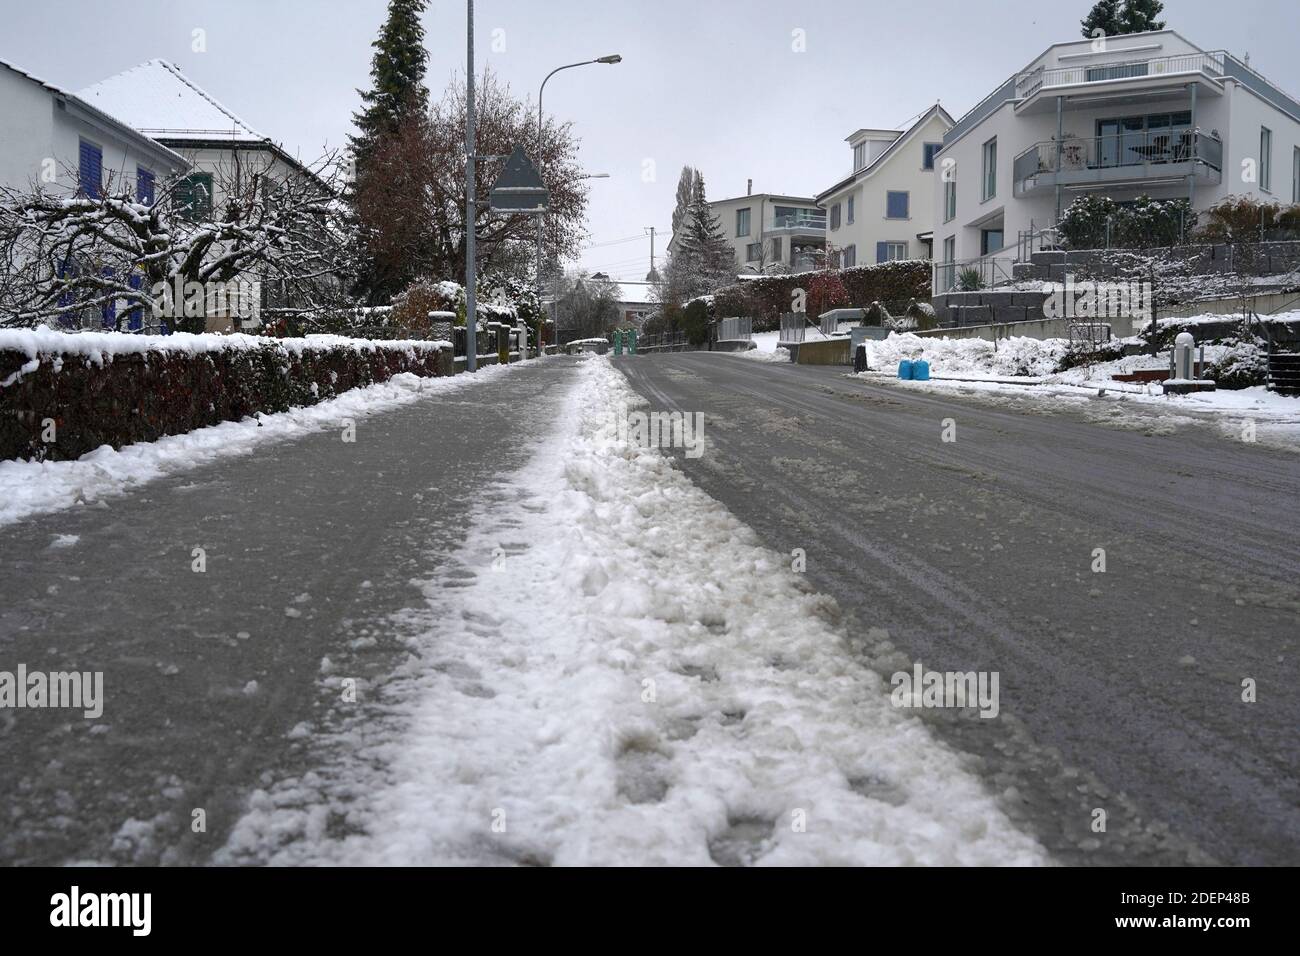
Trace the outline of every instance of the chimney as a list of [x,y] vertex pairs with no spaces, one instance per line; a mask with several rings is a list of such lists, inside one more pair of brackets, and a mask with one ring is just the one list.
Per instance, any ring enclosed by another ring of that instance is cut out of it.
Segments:
[[747,196],[752,195],[752,178],[747,179]]

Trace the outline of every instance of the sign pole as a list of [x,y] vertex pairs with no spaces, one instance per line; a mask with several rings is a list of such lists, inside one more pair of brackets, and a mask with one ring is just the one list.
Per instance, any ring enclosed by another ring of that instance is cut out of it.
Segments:
[[465,238],[466,260],[465,278],[466,310],[466,370],[475,373],[477,364],[476,349],[477,320],[476,315],[476,239],[475,142],[474,12],[474,0],[467,0],[467,36],[466,161],[466,225]]

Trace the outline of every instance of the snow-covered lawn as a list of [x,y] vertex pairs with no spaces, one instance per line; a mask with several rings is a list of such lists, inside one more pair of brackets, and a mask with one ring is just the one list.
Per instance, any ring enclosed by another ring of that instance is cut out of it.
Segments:
[[[1014,337],[997,341],[892,334],[885,341],[869,343],[869,370],[860,377],[912,389],[963,394],[996,403],[1010,401],[1043,409],[1084,408],[1098,420],[1127,427],[1165,430],[1185,424],[1208,424],[1225,436],[1300,450],[1300,399],[1279,395],[1263,388],[1225,389],[1182,396],[1165,395],[1159,383],[1120,382],[1113,377],[1140,369],[1168,369],[1169,352],[1157,356],[1137,355],[1054,372],[1069,343],[1062,339],[1040,340]],[[931,365],[931,380],[923,382],[897,380],[897,364],[904,358],[925,358]],[[1218,363],[1230,356],[1250,360],[1255,346],[1207,344],[1203,352],[1207,363]],[[1205,316],[1202,321],[1225,321],[1224,316]]]
[[[423,584],[428,606],[400,614],[393,629],[410,634],[411,658],[403,671],[381,686],[363,688],[358,706],[331,731],[314,731],[317,770],[277,781],[252,795],[217,862],[429,865],[494,863],[585,864],[1033,864],[1047,862],[1043,848],[1012,825],[974,775],[915,718],[891,706],[888,686],[852,652],[827,599],[807,591],[785,557],[765,549],[749,529],[696,487],[659,452],[622,442],[611,409],[644,404],[605,357],[588,358],[557,422],[528,465],[493,490],[502,503],[479,512],[457,561]],[[322,693],[338,700],[340,674],[322,677]]]
[[[106,499],[163,476],[178,473],[226,457],[247,454],[267,442],[286,439],[326,428],[343,428],[344,419],[359,419],[371,414],[465,387],[488,376],[506,374],[512,366],[487,366],[473,375],[462,374],[445,378],[425,378],[403,372],[382,383],[351,390],[315,405],[223,423],[150,442],[131,444],[115,450],[106,444],[74,461],[0,461],[0,526],[31,516],[76,506],[110,507]],[[113,345],[134,339],[138,336],[116,335]],[[207,337],[189,336],[196,341]]]

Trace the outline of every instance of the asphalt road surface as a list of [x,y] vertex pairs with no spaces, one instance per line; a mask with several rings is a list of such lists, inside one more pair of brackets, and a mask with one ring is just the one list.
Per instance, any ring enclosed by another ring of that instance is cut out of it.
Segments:
[[[155,481],[96,507],[60,512],[0,528],[0,670],[103,671],[105,707],[98,721],[65,709],[0,709],[0,864],[205,863],[223,843],[249,792],[278,773],[303,773],[314,767],[294,728],[319,722],[339,694],[318,688],[323,657],[361,680],[389,673],[406,654],[391,615],[426,601],[417,584],[463,541],[470,504],[500,494],[492,480],[524,464],[534,437],[547,434],[577,360],[535,362],[464,389],[356,420],[356,442],[342,442],[342,425]],[[193,571],[194,547],[206,550],[206,570]],[[203,830],[196,833],[194,809],[204,810]]]
[[[804,549],[810,583],[837,599],[862,654],[886,677],[920,660],[928,671],[998,671],[1001,711],[994,720],[951,709],[917,710],[952,747],[965,753],[1012,818],[1035,834],[1060,862],[1116,864],[1294,864],[1300,860],[1300,670],[1295,647],[1300,621],[1300,456],[1226,439],[1200,427],[1106,428],[1079,411],[1045,414],[865,383],[837,369],[762,363],[722,353],[629,356],[615,361],[653,409],[704,412],[706,449],[700,458],[675,457],[688,475],[782,554]],[[1257,702],[1243,702],[1243,680],[1255,681]],[[1093,571],[1098,548],[1104,549],[1105,572]],[[946,418],[957,440],[942,441]]]

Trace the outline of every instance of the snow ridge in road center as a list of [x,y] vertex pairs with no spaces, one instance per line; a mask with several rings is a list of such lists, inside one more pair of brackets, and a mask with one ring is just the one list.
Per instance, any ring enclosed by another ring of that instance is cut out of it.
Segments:
[[343,736],[316,741],[326,761],[317,771],[256,791],[216,862],[424,864],[1027,864],[1046,862],[1044,850],[1010,823],[973,775],[915,719],[892,708],[881,678],[855,660],[834,624],[834,603],[801,588],[784,559],[761,547],[752,531],[687,480],[661,453],[622,443],[611,410],[644,404],[605,357],[587,360],[551,439],[495,496],[508,503],[481,513],[454,566],[424,585],[429,607],[411,612],[422,625],[408,669],[368,695],[373,701]]

